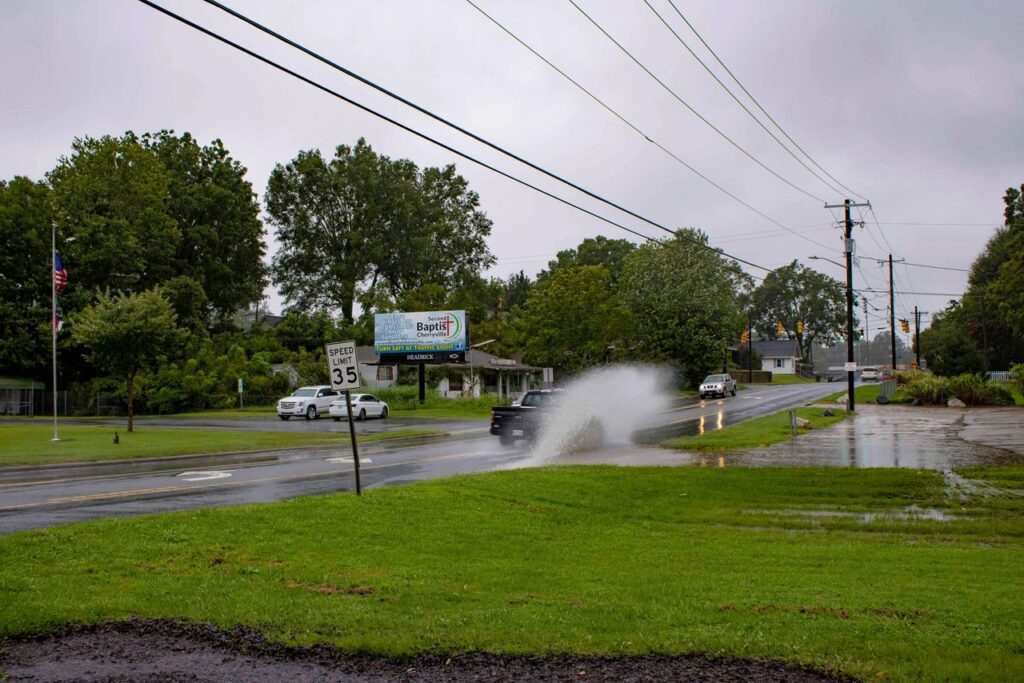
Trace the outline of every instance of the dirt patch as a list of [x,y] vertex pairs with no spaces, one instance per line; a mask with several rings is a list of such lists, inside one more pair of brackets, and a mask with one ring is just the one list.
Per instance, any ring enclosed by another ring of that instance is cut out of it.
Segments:
[[212,626],[175,621],[137,619],[62,630],[50,635],[11,640],[0,645],[0,669],[13,681],[230,681],[264,683],[269,680],[366,682],[401,681],[619,681],[823,681],[852,680],[807,668],[790,666],[778,662],[696,656],[663,656],[607,657],[564,655],[547,656],[508,656],[474,652],[449,656],[424,655],[398,660],[346,653],[330,647],[290,648],[270,643],[257,631],[239,627],[226,631]]

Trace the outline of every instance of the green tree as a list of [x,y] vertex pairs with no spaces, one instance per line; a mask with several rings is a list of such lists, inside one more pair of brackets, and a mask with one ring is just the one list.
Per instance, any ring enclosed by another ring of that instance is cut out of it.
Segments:
[[385,296],[396,303],[404,292],[435,286],[450,290],[460,288],[494,262],[485,242],[492,222],[478,209],[479,199],[452,167],[419,169],[410,160],[393,160],[377,153],[361,138],[354,147],[340,145],[330,163],[316,150],[300,152],[289,164],[276,166],[267,185],[266,206],[281,247],[274,259],[273,276],[286,300],[300,310],[340,309],[344,321],[352,323],[354,302],[361,296],[375,305],[386,306]]
[[[752,293],[750,303],[754,327],[763,337],[772,338],[778,337],[777,326],[780,321],[786,330],[785,336],[796,339],[803,359],[809,359],[814,345],[830,345],[836,342],[841,335],[846,323],[846,306],[843,283],[804,266],[795,261],[768,273],[764,280]],[[802,330],[798,330],[798,322],[802,324]]]
[[560,268],[535,286],[524,307],[518,324],[525,358],[533,364],[553,367],[570,374],[613,359],[626,343],[631,326],[631,314],[611,288],[611,274],[602,266],[579,266]]
[[611,276],[613,283],[618,281],[623,269],[626,257],[636,249],[636,245],[624,239],[609,239],[603,236],[598,236],[593,238],[586,238],[574,249],[563,250],[558,252],[554,261],[549,261],[547,271],[543,271],[539,277],[543,278],[561,268],[588,265],[596,265],[605,267]]
[[9,181],[0,181],[0,373],[42,379],[47,376],[51,338],[51,217],[49,188],[44,184],[18,176]]
[[128,431],[133,432],[135,384],[139,373],[155,364],[159,357],[166,354],[182,338],[175,322],[175,315],[169,302],[156,289],[138,293],[131,293],[112,296],[108,293],[99,293],[96,302],[86,307],[72,319],[73,338],[76,342],[88,348],[87,360],[98,368],[125,381],[128,412]]
[[650,359],[674,362],[690,385],[698,383],[708,372],[721,368],[726,361],[727,347],[741,326],[737,297],[740,279],[736,276],[738,265],[711,249],[699,246],[707,243],[707,236],[699,230],[689,228],[678,231],[676,238],[665,242],[644,244],[627,257],[620,286],[622,298],[634,315],[640,354]]
[[121,137],[75,138],[70,157],[62,157],[48,178],[53,190],[53,203],[61,253],[73,267],[73,275],[79,286],[68,293],[66,300],[71,310],[80,309],[96,289],[137,292],[147,290],[176,274],[174,259],[180,238],[178,227],[168,212],[170,174],[153,151],[144,147],[132,133]]
[[250,184],[245,178],[246,168],[230,156],[218,138],[203,147],[187,132],[179,136],[167,130],[154,134],[144,134],[141,139],[142,146],[154,153],[169,173],[168,196],[165,209],[180,231],[175,254],[175,273],[200,283],[215,319],[222,324],[238,310],[258,300],[266,283],[267,273],[262,260],[266,250],[263,240],[263,227],[259,219],[260,207]]
[[930,326],[921,333],[921,351],[930,370],[936,374],[951,377],[967,373],[975,374],[984,371],[984,363],[977,345],[968,333],[963,321],[962,308],[958,302],[952,302],[946,310],[935,315]]

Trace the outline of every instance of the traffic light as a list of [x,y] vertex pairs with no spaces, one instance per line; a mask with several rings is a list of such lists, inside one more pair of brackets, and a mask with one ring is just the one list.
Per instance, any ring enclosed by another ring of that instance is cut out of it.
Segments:
[[741,342],[744,343],[749,343],[750,339],[750,335],[748,330],[744,330],[742,333],[741,338]]
[[798,334],[802,334],[803,332],[803,325],[802,321],[798,321],[796,325],[796,330]]
[[900,319],[900,323],[902,331],[905,333],[909,333],[910,331],[909,325],[909,321],[906,319]]
[[785,332],[785,327],[784,327],[782,322],[780,320],[777,325],[777,334],[780,336],[784,334]]

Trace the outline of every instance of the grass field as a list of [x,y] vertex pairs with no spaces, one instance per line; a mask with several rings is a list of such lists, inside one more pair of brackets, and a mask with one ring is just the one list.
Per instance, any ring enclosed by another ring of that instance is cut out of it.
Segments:
[[[682,450],[725,450],[768,446],[792,438],[788,410],[759,418],[749,420],[699,435],[678,437],[662,442],[660,446]],[[798,416],[810,420],[812,429],[822,428],[844,419],[846,415],[845,411],[834,409],[834,416],[824,416],[821,408],[800,407],[795,409]]]
[[[875,401],[881,393],[881,387],[879,383],[873,384],[865,384],[854,388],[854,396],[856,404],[864,404]],[[847,391],[845,388],[834,393],[817,401],[822,404],[832,403],[847,395]]]
[[361,499],[347,494],[302,498],[280,503],[85,523],[0,537],[0,636],[48,631],[60,625],[139,616],[177,617],[229,627],[240,624],[256,627],[276,641],[298,645],[329,643],[352,651],[390,655],[483,651],[513,653],[702,653],[788,660],[872,680],[1024,680],[1024,497],[948,498],[941,474],[906,470],[562,467],[478,475],[365,492]]
[[[136,424],[137,431],[129,433],[115,427],[70,425],[60,426],[61,441],[52,442],[53,426],[33,425],[0,425],[0,466],[51,464],[223,452],[231,452],[348,443],[349,433],[277,433],[180,429],[147,429],[144,424]],[[397,430],[392,432],[360,436],[360,443],[389,439],[444,434],[436,430]],[[120,443],[113,444],[113,435],[116,430]]]

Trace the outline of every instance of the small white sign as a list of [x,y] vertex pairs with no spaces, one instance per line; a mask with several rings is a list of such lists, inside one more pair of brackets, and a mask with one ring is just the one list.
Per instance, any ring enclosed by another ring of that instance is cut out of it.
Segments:
[[238,378],[238,393],[243,393],[243,380],[242,378]]
[[845,362],[845,371],[850,372],[857,372],[858,367],[856,362]]
[[330,380],[332,389],[337,391],[354,389],[360,387],[360,380],[357,365],[355,351],[355,341],[342,342],[330,343],[325,346]]

